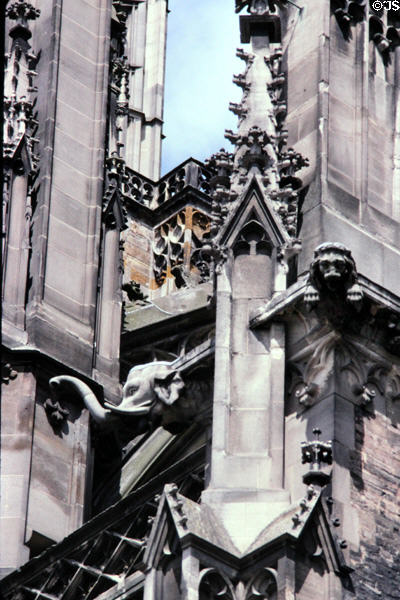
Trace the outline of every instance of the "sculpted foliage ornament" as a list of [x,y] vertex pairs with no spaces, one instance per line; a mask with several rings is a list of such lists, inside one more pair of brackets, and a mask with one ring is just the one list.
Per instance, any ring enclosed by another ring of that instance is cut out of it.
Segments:
[[59,429],[62,425],[67,419],[69,413],[68,409],[62,407],[59,401],[55,401],[49,398],[45,400],[44,406],[48,419],[50,423],[54,429]]
[[351,39],[351,26],[364,20],[366,12],[366,0],[331,0],[331,10],[335,17],[340,28],[346,40]]
[[221,202],[226,202],[234,199],[234,195],[230,189],[230,179],[233,168],[233,154],[228,152],[223,147],[217,153],[213,154],[210,158],[205,161],[206,166],[213,174],[209,181],[210,189],[210,193],[214,200]]
[[380,54],[385,65],[388,65],[391,61],[390,53],[395,51],[400,44],[400,27],[393,18],[393,23],[391,23],[388,17],[387,21],[383,16],[379,16],[375,11],[369,19],[369,36],[370,40],[376,47]]
[[[314,259],[311,264],[306,288],[304,294],[304,301],[310,310],[314,308],[322,301],[328,301],[328,304],[336,304],[337,308],[340,308],[340,304],[345,304],[350,305],[358,311],[361,307],[363,297],[363,293],[357,279],[357,274],[355,262],[351,255],[350,250],[346,248],[343,244],[335,242],[327,242],[318,246],[314,252]],[[338,316],[333,313],[332,317]]]
[[35,8],[31,3],[20,0],[16,1],[18,2],[14,2],[6,8],[6,14],[8,18],[15,20],[19,20],[26,23],[27,19],[36,19],[40,14],[40,10]]

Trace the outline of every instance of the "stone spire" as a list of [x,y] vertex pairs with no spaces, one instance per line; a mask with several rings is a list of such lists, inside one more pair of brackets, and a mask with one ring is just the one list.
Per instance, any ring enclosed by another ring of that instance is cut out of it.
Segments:
[[284,98],[285,76],[282,70],[282,50],[280,46],[280,19],[276,12],[276,3],[265,0],[236,1],[236,13],[247,5],[250,15],[240,16],[241,42],[250,42],[250,50],[237,49],[237,56],[245,62],[245,72],[233,77],[233,82],[244,90],[241,103],[230,103],[229,109],[239,118],[237,133],[226,129],[225,137],[235,145],[229,194],[231,201],[239,198],[254,176],[258,176],[263,189],[273,203],[274,208],[291,238],[297,236],[298,190],[301,186],[301,180],[295,176],[296,172],[309,163],[302,156],[286,146],[287,132],[285,128],[286,102]]
[[16,20],[15,25],[10,29],[9,34],[12,40],[10,50],[6,57],[6,66],[4,84],[4,157],[6,163],[15,163],[16,158],[15,152],[23,137],[27,135],[27,144],[30,162],[33,158],[31,150],[34,142],[32,135],[34,128],[32,93],[37,90],[33,85],[33,79],[36,74],[34,69],[37,60],[30,50],[29,40],[32,36],[28,22],[39,17],[40,11],[27,2],[19,0],[7,6],[6,13],[10,20]]
[[[215,216],[211,229],[212,239],[208,249],[216,262],[215,273],[216,330],[215,339],[215,376],[213,406],[213,427],[209,484],[202,496],[202,502],[214,511],[238,549],[243,552],[251,545],[264,527],[290,506],[290,496],[284,485],[284,409],[285,333],[282,323],[271,323],[258,339],[249,328],[249,320],[254,302],[263,299],[267,300],[286,287],[286,275],[282,277],[281,252],[284,247],[294,246],[297,233],[297,192],[300,182],[293,175],[306,162],[292,150],[285,150],[286,132],[284,126],[286,106],[283,96],[285,80],[281,66],[280,19],[267,2],[253,2],[249,7],[250,14],[240,16],[241,41],[250,45],[249,51],[238,50],[238,55],[246,64],[244,74],[234,76],[234,82],[243,89],[242,102],[229,106],[239,117],[238,132],[227,131],[227,136],[235,145],[233,154],[222,151],[211,157],[209,164],[214,173],[210,183],[213,193]],[[246,527],[238,529],[237,522],[246,522]],[[246,4],[239,2],[238,11]]]

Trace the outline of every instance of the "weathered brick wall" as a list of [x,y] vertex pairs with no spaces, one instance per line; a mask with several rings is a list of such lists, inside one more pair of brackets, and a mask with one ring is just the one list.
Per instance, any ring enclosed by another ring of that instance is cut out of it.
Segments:
[[352,503],[358,509],[359,521],[360,543],[359,552],[351,554],[356,567],[352,577],[356,590],[357,600],[391,599],[400,598],[400,428],[392,424],[390,419],[378,413],[369,417],[361,409],[357,409],[355,418],[356,434],[356,449],[351,473],[353,478]]

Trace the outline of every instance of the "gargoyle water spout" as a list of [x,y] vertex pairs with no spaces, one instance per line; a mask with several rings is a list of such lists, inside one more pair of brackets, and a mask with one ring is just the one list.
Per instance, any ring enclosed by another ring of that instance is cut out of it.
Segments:
[[318,246],[314,252],[314,258],[310,266],[309,276],[306,289],[304,295],[304,299],[307,305],[310,309],[314,308],[320,302],[321,296],[329,296],[333,298],[342,298],[348,303],[359,309],[363,298],[363,293],[357,279],[357,274],[355,262],[349,249],[342,244],[337,242],[326,242]]
[[184,383],[178,370],[174,367],[174,363],[159,361],[133,367],[129,372],[127,380],[123,388],[122,402],[117,406],[107,401],[102,405],[88,385],[75,377],[64,375],[54,377],[48,382],[56,396],[64,387],[70,387],[81,399],[95,421],[100,424],[116,424],[120,418],[127,416],[134,417],[148,416],[152,421],[162,416],[165,407],[171,407],[179,398],[181,392],[184,387]]

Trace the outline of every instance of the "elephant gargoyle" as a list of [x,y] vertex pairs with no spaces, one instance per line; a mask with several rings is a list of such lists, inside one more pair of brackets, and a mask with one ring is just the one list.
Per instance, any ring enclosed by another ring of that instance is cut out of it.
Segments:
[[86,383],[75,377],[64,375],[53,377],[49,382],[52,392],[56,396],[69,390],[79,396],[95,421],[99,424],[105,426],[118,426],[121,422],[126,424],[127,418],[139,420],[146,419],[150,425],[161,425],[168,429],[174,429],[179,421],[184,421],[187,411],[184,406],[178,409],[177,404],[185,385],[179,372],[173,363],[161,361],[134,366],[130,371],[123,389],[122,401],[118,405],[105,401],[103,406]]

